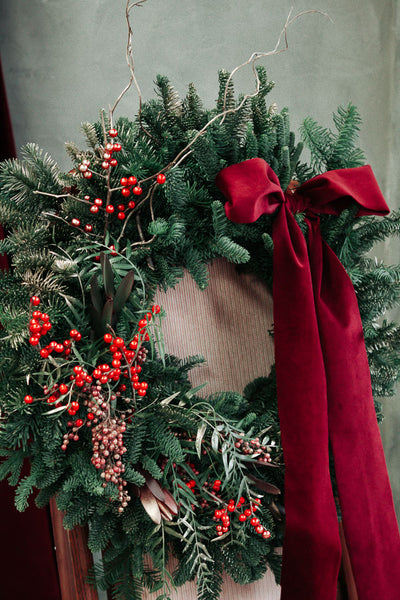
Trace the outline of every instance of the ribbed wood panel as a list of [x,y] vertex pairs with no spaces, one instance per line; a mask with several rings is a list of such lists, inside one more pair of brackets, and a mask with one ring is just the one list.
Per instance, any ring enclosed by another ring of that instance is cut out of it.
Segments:
[[200,291],[188,273],[175,289],[157,293],[157,302],[166,310],[166,317],[163,323],[163,331],[166,351],[182,358],[189,355],[202,354],[207,361],[207,365],[194,369],[191,378],[193,385],[209,382],[203,393],[208,394],[212,392],[230,390],[242,392],[245,385],[257,377],[268,375],[274,360],[273,340],[269,332],[273,324],[272,307],[272,299],[265,285],[252,275],[238,275],[233,265],[222,259],[217,259],[209,266],[210,282],[206,290]]

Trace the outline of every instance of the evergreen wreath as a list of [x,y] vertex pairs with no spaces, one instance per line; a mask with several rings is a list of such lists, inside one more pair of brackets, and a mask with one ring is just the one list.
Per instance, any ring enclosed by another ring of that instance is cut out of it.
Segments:
[[[162,337],[163,310],[153,301],[157,289],[175,287],[187,269],[201,290],[208,284],[208,263],[221,256],[272,285],[272,217],[265,215],[251,225],[235,224],[225,217],[223,197],[213,182],[218,172],[226,166],[257,156],[268,161],[285,189],[293,179],[301,183],[324,170],[361,166],[365,157],[355,143],[361,120],[355,106],[340,107],[334,117],[334,132],[307,118],[302,127],[302,139],[311,152],[311,164],[301,162],[302,142],[298,143],[290,130],[288,109],[268,105],[265,99],[274,86],[263,67],[257,67],[260,89],[255,97],[236,100],[229,73],[219,73],[219,94],[215,109],[205,110],[192,84],[182,101],[165,76],[156,77],[157,98],[144,104],[134,122],[122,117],[114,125],[103,112],[98,123],[81,125],[89,148],[65,145],[74,169],[63,174],[51,158],[32,143],[23,148],[23,159],[5,161],[0,168],[0,219],[10,232],[0,247],[11,258],[11,271],[1,274],[0,331],[1,464],[0,475],[16,487],[16,508],[24,510],[35,487],[40,490],[34,502],[41,508],[55,495],[66,528],[90,524],[89,549],[103,552],[103,564],[95,568],[92,581],[102,589],[111,588],[115,599],[136,600],[145,588],[160,591],[159,599],[168,598],[173,587],[196,578],[199,600],[217,599],[221,591],[223,569],[240,585],[261,578],[269,565],[279,582],[280,556],[274,551],[283,544],[283,463],[280,445],[274,371],[248,384],[242,394],[227,391],[204,397],[189,384],[188,371],[203,360],[198,356],[179,358],[165,354]],[[357,294],[363,324],[378,418],[382,418],[380,398],[392,395],[400,373],[400,326],[380,318],[400,297],[400,266],[387,266],[366,256],[375,242],[400,232],[400,216],[355,218],[356,207],[336,216],[322,216],[322,234],[348,271]],[[171,552],[179,559],[175,572],[168,573],[167,564]],[[29,458],[30,474],[21,478],[21,467]],[[304,217],[300,212],[295,216],[301,227]]]

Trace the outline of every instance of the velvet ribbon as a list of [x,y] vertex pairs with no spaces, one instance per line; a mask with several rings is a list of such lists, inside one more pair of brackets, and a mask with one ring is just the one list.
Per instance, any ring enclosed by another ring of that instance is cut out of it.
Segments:
[[[400,539],[371,390],[370,375],[357,299],[351,282],[340,261],[321,237],[318,214],[338,214],[355,202],[359,205],[358,215],[386,215],[389,211],[370,166],[331,171],[310,180],[291,193],[284,193],[274,172],[264,160],[255,158],[225,168],[218,174],[216,183],[227,199],[225,210],[229,220],[240,223],[253,223],[263,214],[274,214],[273,233],[274,250],[273,267],[274,330],[278,403],[285,467],[285,500],[286,520],[283,553],[282,600],[335,600],[341,553],[337,516],[329,469],[329,445],[333,455],[342,519],[356,584],[359,600],[398,600],[400,596]],[[305,212],[308,229],[308,241],[303,235],[293,215],[297,211]]]

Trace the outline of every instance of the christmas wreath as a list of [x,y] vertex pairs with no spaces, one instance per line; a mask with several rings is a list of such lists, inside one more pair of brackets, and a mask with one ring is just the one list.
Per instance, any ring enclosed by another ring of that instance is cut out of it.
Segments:
[[[143,589],[160,590],[160,598],[168,598],[173,587],[196,578],[199,599],[219,598],[223,570],[242,585],[262,577],[269,565],[279,582],[281,557],[275,550],[283,545],[284,507],[284,470],[277,405],[275,369],[247,385],[242,394],[226,391],[206,396],[203,389],[191,387],[188,372],[203,361],[199,356],[177,357],[166,354],[162,334],[163,309],[154,300],[157,289],[174,288],[187,270],[201,289],[207,288],[209,263],[220,256],[259,277],[268,286],[285,274],[273,265],[275,209],[261,212],[252,224],[227,217],[224,206],[232,181],[232,165],[268,165],[270,177],[281,190],[295,189],[324,171],[363,168],[364,157],[356,142],[360,119],[355,106],[340,107],[334,117],[334,131],[324,129],[309,117],[303,122],[302,138],[312,154],[309,165],[301,161],[302,144],[290,130],[288,110],[267,104],[266,97],[273,87],[263,67],[258,67],[259,91],[254,97],[236,100],[229,73],[220,72],[217,107],[206,111],[192,84],[182,101],[165,76],[156,77],[157,98],[143,104],[134,122],[122,117],[113,123],[103,111],[98,123],[81,125],[89,148],[65,145],[74,167],[63,174],[49,156],[31,143],[23,149],[23,159],[3,162],[0,172],[0,221],[8,227],[8,235],[0,247],[11,259],[11,270],[1,275],[0,330],[1,476],[16,486],[16,507],[24,511],[35,487],[40,490],[34,502],[41,508],[55,495],[66,528],[89,524],[89,549],[102,552],[102,564],[96,566],[92,579],[101,588],[112,588],[114,598],[139,599]],[[357,216],[359,205],[350,200],[341,214],[321,214],[321,234],[346,269],[354,285],[361,315],[378,420],[382,418],[379,398],[392,395],[400,373],[398,324],[379,319],[399,298],[400,270],[367,257],[374,243],[400,231],[400,216]],[[308,236],[307,208],[295,210],[293,222]],[[167,566],[171,552],[178,558],[178,567],[170,574]],[[21,478],[21,467],[28,458],[31,472]],[[297,459],[310,450],[300,447]],[[308,508],[302,518],[308,528]],[[313,483],[303,479],[304,490]]]

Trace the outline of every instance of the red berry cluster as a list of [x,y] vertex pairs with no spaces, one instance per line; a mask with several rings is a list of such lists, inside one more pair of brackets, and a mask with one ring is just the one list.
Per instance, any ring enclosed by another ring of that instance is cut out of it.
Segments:
[[216,531],[218,536],[222,536],[224,533],[228,532],[231,521],[228,513],[239,513],[238,520],[243,523],[250,519],[250,523],[254,528],[255,532],[263,536],[264,539],[268,539],[271,535],[271,532],[262,525],[258,517],[252,516],[256,510],[260,507],[261,503],[259,499],[255,499],[254,501],[247,503],[248,507],[243,510],[243,512],[238,512],[242,509],[246,502],[244,497],[241,497],[236,504],[233,499],[230,499],[224,509],[215,509],[214,514],[213,521],[221,521],[221,524],[216,525]]
[[[29,341],[32,346],[38,345],[40,341],[40,338],[48,333],[52,327],[48,313],[43,313],[39,310],[35,310],[32,314],[29,324],[29,331],[31,335]],[[40,299],[36,296],[31,297],[31,304],[36,306],[40,303]],[[39,300],[39,302],[34,304],[32,300],[33,299]]]

